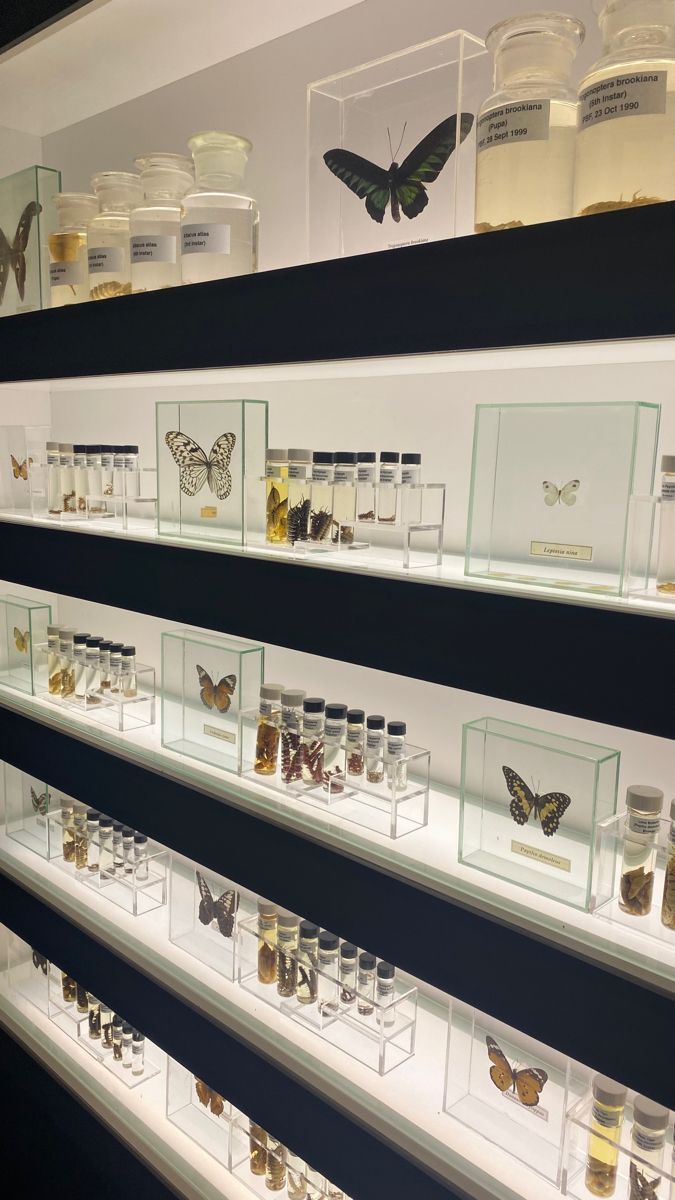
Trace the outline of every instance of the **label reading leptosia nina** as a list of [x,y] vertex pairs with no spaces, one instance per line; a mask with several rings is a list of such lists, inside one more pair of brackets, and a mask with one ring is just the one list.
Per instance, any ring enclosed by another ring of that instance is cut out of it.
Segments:
[[580,93],[578,115],[578,127],[580,131],[605,121],[624,117],[666,113],[667,71],[642,71],[617,74],[589,86]]
[[203,253],[230,254],[231,225],[216,223],[205,223],[203,224],[185,224],[182,228],[182,254]]
[[133,235],[130,240],[131,263],[136,264],[146,262],[167,263],[172,264],[176,262],[176,237],[172,235]]
[[120,247],[90,247],[88,251],[88,269],[90,274],[101,273],[110,273],[119,276],[125,271],[125,261],[124,250]]
[[477,149],[478,153],[497,145],[516,142],[549,140],[550,100],[533,100],[533,101],[510,104],[491,110],[480,117],[477,123]]

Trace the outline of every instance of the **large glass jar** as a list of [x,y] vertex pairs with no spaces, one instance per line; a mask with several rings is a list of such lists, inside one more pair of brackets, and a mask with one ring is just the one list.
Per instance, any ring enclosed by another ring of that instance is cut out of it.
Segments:
[[58,307],[78,303],[89,299],[87,251],[87,228],[90,221],[100,211],[96,195],[83,193],[57,193],[52,199],[58,215],[59,230],[49,235],[50,273],[50,297],[51,307]]
[[585,32],[582,22],[560,13],[541,13],[507,19],[492,28],[485,41],[494,56],[494,93],[482,104],[477,122],[475,231],[484,232],[572,216],[574,158],[577,115],[576,94],[569,81],[572,64]]
[[181,283],[180,227],[181,219],[181,200],[194,183],[192,160],[182,155],[165,153],[154,153],[137,159],[134,165],[139,169],[144,198],[131,212],[129,225],[132,292],[141,292],[175,286]]
[[182,278],[184,283],[192,283],[250,273],[257,270],[259,216],[256,201],[242,191],[244,173],[252,145],[247,139],[230,133],[211,131],[194,134],[188,143],[195,162],[196,187],[184,196],[182,218]]
[[675,199],[675,0],[593,0],[603,38],[603,55],[581,82],[579,89],[579,124],[576,152],[574,212],[581,215]]
[[100,172],[92,177],[91,185],[98,198],[100,211],[90,223],[88,233],[89,299],[98,300],[131,293],[129,242],[129,212],[140,202],[142,195],[139,176],[135,173],[115,172]]

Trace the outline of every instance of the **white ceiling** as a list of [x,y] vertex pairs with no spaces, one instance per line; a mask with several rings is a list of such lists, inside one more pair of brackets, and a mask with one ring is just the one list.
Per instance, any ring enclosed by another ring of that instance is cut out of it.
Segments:
[[364,0],[188,0],[99,0],[0,58],[0,125],[41,137],[144,94],[359,3]]

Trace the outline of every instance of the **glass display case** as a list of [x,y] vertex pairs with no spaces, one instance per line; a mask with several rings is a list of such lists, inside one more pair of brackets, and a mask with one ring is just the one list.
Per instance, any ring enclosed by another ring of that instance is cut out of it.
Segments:
[[595,854],[598,885],[598,902],[593,911],[595,916],[613,926],[634,930],[642,937],[675,949],[675,835],[671,831],[675,824],[665,817],[654,819],[655,831],[640,838],[645,853],[638,856],[649,861],[630,871],[622,861],[627,832],[627,811],[622,811],[597,823],[595,833]]
[[0,270],[0,317],[30,312],[50,305],[49,249],[48,236],[56,231],[58,223],[53,197],[62,188],[60,171],[41,166],[32,166],[0,180],[0,230],[7,247]]
[[47,689],[47,660],[40,648],[47,642],[47,627],[51,620],[51,605],[13,595],[0,596],[0,684],[33,695]]
[[6,425],[0,427],[0,508],[12,510],[31,510],[30,476],[34,464],[44,459],[46,443],[49,436],[49,426],[34,426]]
[[48,813],[56,801],[56,797],[46,782],[26,773],[6,762],[1,765],[4,783],[5,827],[7,836],[46,859],[50,858],[50,829]]
[[67,711],[88,718],[119,732],[139,729],[155,723],[155,669],[135,660],[135,654],[130,660],[126,673],[103,672],[98,654],[90,660],[79,660],[73,652],[72,629],[68,651],[63,652],[63,641],[59,654],[49,643],[45,629],[45,638],[35,646],[38,671],[36,693]]
[[173,1058],[169,1057],[167,1072],[166,1112],[168,1119],[221,1164],[230,1169],[230,1130],[234,1112],[231,1103],[200,1080]]
[[173,943],[229,980],[236,979],[237,940],[236,920],[244,919],[254,911],[254,904],[247,892],[229,880],[205,868],[199,868],[174,857],[171,872],[169,937]]
[[653,487],[660,412],[660,405],[632,402],[592,403],[484,405],[476,406],[470,501],[466,545],[465,574],[486,577],[621,595],[627,568],[628,515],[629,499],[635,493],[650,493]]
[[5,930],[7,945],[7,976],[10,989],[34,1005],[44,1014],[48,1014],[49,1000],[49,962],[37,949],[31,947],[11,930]]
[[483,718],[463,726],[458,861],[585,911],[608,897],[598,891],[607,874],[599,875],[599,863],[593,852],[596,827],[616,812],[620,751],[491,718]]
[[617,1200],[668,1200],[675,1192],[675,1160],[673,1156],[673,1113],[630,1092],[626,1097],[626,1102],[615,1114],[614,1127],[607,1119],[599,1121],[604,1115],[594,1100],[593,1093],[589,1090],[569,1105],[566,1115],[565,1150],[562,1193],[578,1200],[591,1200],[598,1196],[613,1196]]

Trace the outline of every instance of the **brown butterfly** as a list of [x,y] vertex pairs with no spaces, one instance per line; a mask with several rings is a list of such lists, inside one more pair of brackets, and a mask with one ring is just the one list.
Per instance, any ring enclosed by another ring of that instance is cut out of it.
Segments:
[[46,790],[39,796],[31,785],[30,789],[32,806],[34,811],[42,815],[46,814],[48,810],[48,798]]
[[215,900],[212,892],[201,873],[196,870],[196,876],[201,898],[200,900],[198,914],[200,922],[204,925],[209,925],[215,920],[223,937],[231,937],[233,933],[235,918],[239,903],[239,896],[235,889],[226,890]]
[[4,232],[0,228],[0,306],[3,300],[9,275],[10,266],[14,273],[17,289],[20,299],[24,300],[27,269],[25,256],[33,220],[42,209],[34,200],[26,205],[20,218],[11,246]]
[[503,1093],[510,1091],[517,1095],[521,1103],[528,1107],[535,1107],[539,1102],[539,1095],[548,1079],[548,1075],[545,1071],[531,1067],[518,1070],[511,1067],[504,1054],[494,1039],[489,1034],[486,1038],[489,1059],[493,1064],[490,1069],[490,1077],[495,1086]]
[[14,455],[10,453],[13,476],[16,480],[20,478],[27,481],[28,477],[28,466],[33,464],[33,460],[31,457],[21,463],[20,464]]
[[224,1102],[220,1094],[210,1088],[202,1080],[195,1078],[195,1089],[200,1102],[203,1106],[208,1107],[215,1116],[220,1116],[224,1109]]
[[22,653],[27,653],[29,648],[30,638],[29,631],[22,632],[18,627],[14,627],[14,639],[17,650]]
[[231,698],[235,691],[237,679],[234,674],[224,676],[216,685],[211,677],[201,666],[197,664],[196,668],[198,675],[200,687],[200,699],[205,706],[210,709],[214,708],[221,713],[227,712],[231,704]]

